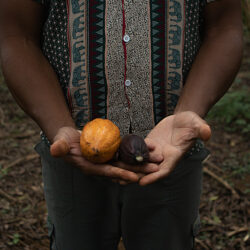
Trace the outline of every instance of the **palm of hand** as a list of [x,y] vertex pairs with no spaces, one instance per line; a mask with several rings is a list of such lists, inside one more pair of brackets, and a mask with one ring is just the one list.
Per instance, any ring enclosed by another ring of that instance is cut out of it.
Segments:
[[154,141],[157,146],[155,152],[159,153],[160,151],[163,156],[164,160],[160,163],[160,171],[147,175],[140,180],[140,185],[146,185],[156,181],[157,180],[167,176],[173,170],[177,163],[185,153],[192,145],[196,138],[200,138],[203,140],[208,140],[211,134],[211,130],[204,120],[202,120],[199,116],[192,112],[183,112],[176,115],[169,116],[162,120],[149,134],[145,140]]
[[98,164],[92,163],[85,159],[82,155],[80,145],[80,134],[81,132],[71,127],[62,127],[58,132],[54,139],[54,143],[51,146],[50,151],[52,156],[56,157],[60,157],[70,163],[74,166],[76,166],[82,170],[85,174],[92,175],[103,176],[120,179],[125,181],[134,182],[138,182],[138,177],[136,173],[117,167],[111,165],[107,163],[103,164]]

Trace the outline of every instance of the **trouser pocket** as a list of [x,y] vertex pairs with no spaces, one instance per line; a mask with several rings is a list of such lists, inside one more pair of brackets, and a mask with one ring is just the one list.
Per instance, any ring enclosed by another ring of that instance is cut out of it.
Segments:
[[47,222],[48,230],[48,234],[50,241],[50,250],[58,250],[57,245],[56,247],[55,231],[55,227],[50,218],[51,217],[48,217]]
[[195,249],[195,238],[199,233],[201,225],[200,224],[200,218],[199,213],[198,215],[194,222],[192,226],[193,242],[193,243],[192,249]]
[[62,159],[52,157],[50,153],[50,149],[48,145],[43,141],[35,145],[35,150],[41,156],[42,172],[44,187],[45,199],[47,204],[49,216],[50,216],[52,220],[56,222],[55,218],[64,217],[72,211],[73,184],[72,182],[73,168]]
[[34,148],[37,153],[41,156],[42,152],[42,149],[43,141],[40,141],[40,142],[36,144]]

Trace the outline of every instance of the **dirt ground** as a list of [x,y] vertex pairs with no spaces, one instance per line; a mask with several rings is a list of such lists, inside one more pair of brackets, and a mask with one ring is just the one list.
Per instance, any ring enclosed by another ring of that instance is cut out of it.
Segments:
[[[49,250],[46,223],[46,206],[43,194],[43,186],[41,176],[41,168],[38,155],[34,152],[34,146],[39,140],[39,129],[35,123],[25,115],[15,103],[3,81],[0,74],[0,249],[27,250]],[[210,158],[204,163],[204,184],[200,207],[202,227],[196,241],[197,249],[250,250],[250,176],[249,171],[245,171],[246,166],[250,164],[250,135],[226,132],[220,124],[212,123],[213,135],[207,146],[212,153]],[[250,52],[250,44],[248,41],[241,70],[237,78],[249,88],[250,76]],[[119,250],[123,249],[122,244],[120,244]]]

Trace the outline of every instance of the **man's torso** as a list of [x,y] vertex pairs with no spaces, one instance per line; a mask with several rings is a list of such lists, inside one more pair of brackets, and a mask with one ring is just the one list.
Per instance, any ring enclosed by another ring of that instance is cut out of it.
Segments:
[[47,2],[48,16],[44,26],[43,37],[43,49],[44,53],[56,71],[66,99],[76,123],[80,129],[87,121],[97,117],[108,118],[117,124],[123,134],[130,132],[145,135],[164,117],[173,113],[176,104],[189,70],[201,44],[201,35],[203,21],[202,12],[205,5],[205,0],[106,0],[69,0],[63,1],[51,0]]

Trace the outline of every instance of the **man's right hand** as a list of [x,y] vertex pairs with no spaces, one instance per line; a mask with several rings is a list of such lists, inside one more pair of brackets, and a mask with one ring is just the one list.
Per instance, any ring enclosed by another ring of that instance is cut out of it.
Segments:
[[[54,138],[53,143],[50,148],[50,152],[53,157],[60,157],[71,164],[81,169],[85,174],[90,175],[103,176],[108,177],[112,180],[113,179],[120,180],[117,182],[125,183],[138,182],[141,175],[135,172],[139,171],[138,170],[138,166],[128,166],[124,165],[116,166],[110,165],[109,163],[101,164],[97,164],[90,162],[84,158],[81,152],[80,143],[80,137],[81,131],[75,129],[71,127],[62,127],[58,132]],[[158,170],[157,164],[153,164],[145,169],[141,168],[139,170],[146,173],[153,172]]]

